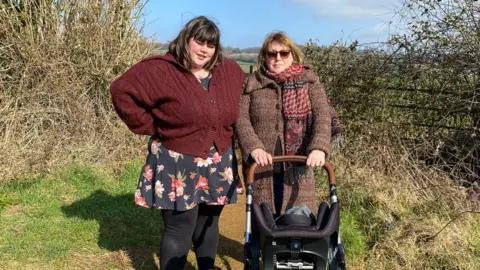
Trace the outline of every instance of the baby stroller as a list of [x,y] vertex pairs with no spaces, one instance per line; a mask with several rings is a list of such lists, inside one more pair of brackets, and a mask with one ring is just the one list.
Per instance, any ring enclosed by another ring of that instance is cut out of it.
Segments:
[[[298,214],[287,213],[275,219],[270,205],[265,203],[252,203],[253,197],[253,190],[252,185],[254,178],[254,171],[258,164],[254,163],[248,170],[246,193],[247,197],[245,242],[244,249],[244,269],[259,269],[262,265],[264,270],[283,269],[338,269],[345,270],[345,252],[340,240],[339,223],[340,218],[336,192],[336,180],[333,168],[328,162],[322,167],[327,171],[330,187],[330,204],[322,202],[318,208],[317,217]],[[273,156],[273,162],[286,162],[305,163],[308,158],[304,156]],[[253,219],[260,235],[258,241],[252,244],[252,232],[251,227]],[[254,252],[258,255],[253,256]],[[253,259],[254,257],[260,260]]]

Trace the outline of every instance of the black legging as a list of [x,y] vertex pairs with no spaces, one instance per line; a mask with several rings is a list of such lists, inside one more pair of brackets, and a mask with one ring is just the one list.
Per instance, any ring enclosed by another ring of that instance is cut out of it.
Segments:
[[188,252],[193,242],[194,249],[196,256],[199,269],[214,269],[214,263],[218,245],[219,227],[219,219],[223,206],[209,206],[205,204],[201,204],[188,211],[162,210],[164,226],[164,231],[161,239],[160,256],[160,262],[161,270],[169,270],[184,269]]

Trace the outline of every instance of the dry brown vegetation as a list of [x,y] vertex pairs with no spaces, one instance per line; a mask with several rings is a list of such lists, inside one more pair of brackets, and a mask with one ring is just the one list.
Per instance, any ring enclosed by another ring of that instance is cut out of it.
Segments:
[[480,127],[480,104],[479,100],[480,82],[480,27],[476,19],[480,13],[480,6],[477,1],[466,0],[460,1],[408,0],[399,14],[408,28],[403,36],[392,36],[387,43],[363,45],[355,43],[348,46],[340,42],[328,47],[319,47],[313,41],[305,47],[308,61],[317,70],[332,98],[336,104],[345,123],[345,131],[349,134],[350,146],[357,147],[348,152],[363,156],[377,157],[385,168],[396,165],[388,158],[384,158],[380,150],[386,146],[391,146],[398,150],[406,150],[414,158],[445,171],[455,180],[472,182],[480,178],[480,146],[478,138]]
[[132,1],[112,0],[104,1],[2,0],[0,4],[0,151],[0,181],[8,181],[28,172],[30,178],[34,174],[43,173],[77,160],[115,165],[139,154],[137,143],[144,140],[130,134],[117,118],[111,106],[108,88],[112,79],[123,72],[134,63],[151,52],[153,48],[143,37],[140,22],[144,1]]
[[344,127],[346,147],[333,159],[341,185],[344,212],[353,215],[354,222],[365,237],[368,248],[364,258],[353,262],[362,269],[475,269],[480,267],[479,217],[478,188],[471,184],[480,179],[480,146],[478,138],[480,125],[479,81],[480,71],[480,30],[477,19],[480,13],[480,5],[474,1],[406,0],[398,15],[409,29],[403,36],[393,36],[387,43],[362,45],[355,42],[349,45],[340,42],[324,48],[311,41],[305,47],[308,62],[315,68],[340,114]]
[[[407,35],[392,38],[388,43],[370,47],[354,44],[347,46],[341,43],[322,48],[313,43],[305,45],[306,58],[319,74],[340,115],[347,144],[333,159],[340,185],[340,198],[344,213],[353,218],[353,223],[366,240],[365,252],[348,261],[357,269],[478,269],[480,265],[480,219],[473,212],[479,211],[478,204],[469,197],[470,183],[479,178],[479,107],[478,98],[480,29],[478,23],[479,6],[470,0],[450,1],[425,1],[407,0],[401,14],[410,30]],[[105,0],[101,1],[1,0],[0,8],[0,182],[11,182],[18,178],[47,173],[72,162],[98,163],[111,168],[122,168],[122,164],[140,156],[144,151],[145,138],[132,135],[116,116],[111,104],[108,89],[110,82],[134,63],[152,52],[154,46],[142,37],[141,20],[144,1]],[[129,264],[121,253],[107,259],[119,267]],[[20,207],[8,211],[23,211]]]

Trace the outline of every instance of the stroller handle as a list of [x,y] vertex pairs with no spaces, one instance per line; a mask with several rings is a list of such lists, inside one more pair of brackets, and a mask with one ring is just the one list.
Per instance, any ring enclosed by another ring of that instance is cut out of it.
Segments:
[[[307,159],[307,156],[295,155],[279,155],[281,156],[276,156],[272,157],[272,161],[273,163],[282,162],[305,163],[306,163]],[[331,164],[327,162],[323,165],[323,167],[326,171],[328,175],[330,185],[336,185],[336,179],[335,175],[334,170]],[[258,165],[255,161],[249,168],[247,176],[247,184],[252,184],[254,181],[254,171]]]

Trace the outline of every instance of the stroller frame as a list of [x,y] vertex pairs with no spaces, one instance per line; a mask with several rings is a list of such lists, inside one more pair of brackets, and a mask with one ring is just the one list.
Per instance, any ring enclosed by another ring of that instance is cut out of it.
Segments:
[[[340,218],[337,199],[335,174],[332,165],[326,162],[323,167],[328,174],[329,184],[330,206],[325,202],[320,203],[316,222],[316,226],[277,225],[273,219],[273,215],[270,206],[266,204],[253,203],[253,192],[254,172],[258,164],[253,162],[248,171],[246,193],[247,198],[246,209],[246,222],[244,252],[244,269],[254,269],[258,267],[252,259],[252,219],[256,222],[260,235],[260,253],[258,257],[262,260],[263,270],[284,269],[327,269],[331,270],[336,269],[346,270],[345,251],[340,239],[339,224]],[[289,156],[274,156],[272,162],[283,162],[306,163],[307,156],[299,156],[291,155]],[[252,211],[255,216],[252,218]]]

